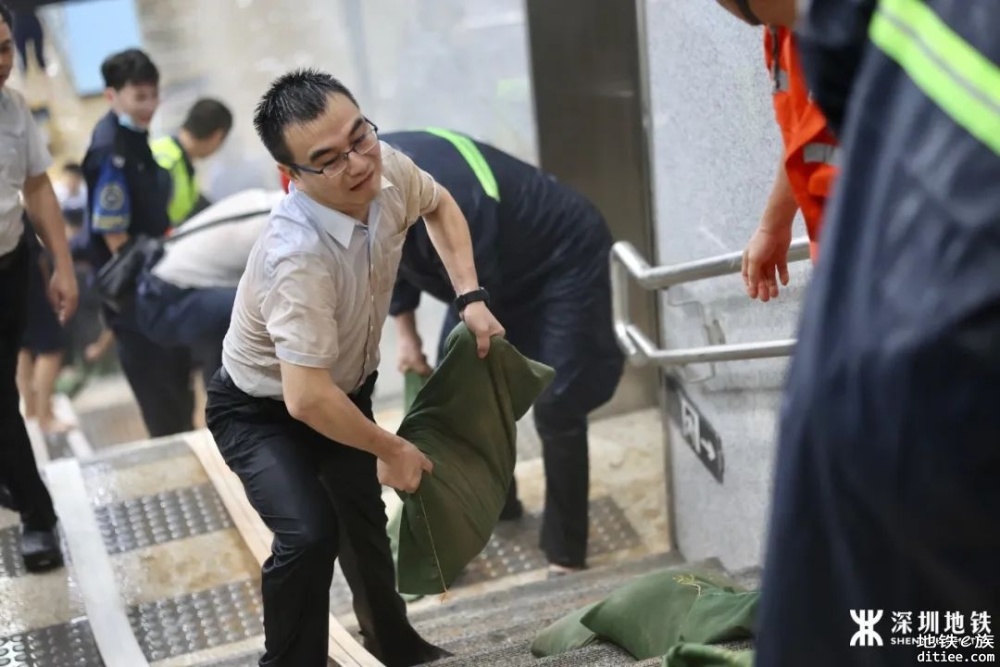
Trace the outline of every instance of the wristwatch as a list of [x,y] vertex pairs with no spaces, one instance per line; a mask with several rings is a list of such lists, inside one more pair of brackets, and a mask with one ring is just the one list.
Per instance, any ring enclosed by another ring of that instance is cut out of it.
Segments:
[[478,289],[467,292],[458,296],[454,302],[457,310],[460,314],[470,304],[479,301],[485,302],[488,307],[490,299],[489,294],[485,288],[479,287]]

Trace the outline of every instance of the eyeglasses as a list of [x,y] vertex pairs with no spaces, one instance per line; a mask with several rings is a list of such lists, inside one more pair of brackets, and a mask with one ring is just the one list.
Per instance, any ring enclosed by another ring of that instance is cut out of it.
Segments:
[[350,148],[347,152],[339,153],[318,168],[292,163],[287,166],[312,174],[319,175],[332,179],[342,174],[346,169],[349,163],[349,157],[352,152],[361,155],[371,152],[378,143],[378,129],[376,125],[365,119],[369,129],[366,133],[352,143]]

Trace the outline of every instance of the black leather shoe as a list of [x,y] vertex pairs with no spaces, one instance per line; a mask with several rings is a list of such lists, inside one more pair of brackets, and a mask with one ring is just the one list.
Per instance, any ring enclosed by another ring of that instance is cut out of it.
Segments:
[[8,487],[6,485],[0,484],[0,507],[13,511],[18,511]]
[[22,557],[26,568],[29,572],[38,573],[54,569],[63,565],[63,555],[61,550],[57,528],[53,527],[49,530],[35,530],[22,528],[21,549]]

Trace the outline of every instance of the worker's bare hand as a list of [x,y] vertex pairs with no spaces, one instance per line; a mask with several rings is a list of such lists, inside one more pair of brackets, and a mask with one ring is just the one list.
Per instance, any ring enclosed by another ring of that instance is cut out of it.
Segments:
[[377,474],[379,483],[407,493],[415,493],[420,485],[424,471],[429,474],[433,472],[433,464],[424,454],[411,443],[401,438],[397,438],[399,446],[391,456],[377,461]]
[[398,349],[398,370],[402,373],[413,371],[424,377],[428,376],[432,373],[432,369],[428,362],[427,358],[423,351],[422,342],[419,336],[404,336],[400,338]]
[[462,314],[462,319],[471,332],[475,335],[477,343],[477,351],[479,358],[483,358],[488,354],[490,345],[490,338],[495,335],[505,336],[505,330],[493,315],[485,303],[480,301],[467,305]]
[[748,296],[752,299],[760,299],[763,303],[777,297],[779,293],[778,281],[787,286],[789,279],[787,257],[792,238],[791,228],[781,228],[773,231],[762,226],[752,236],[743,254],[742,265],[742,274]]
[[48,296],[61,324],[65,325],[72,317],[76,311],[78,303],[78,287],[75,273],[72,266],[65,266],[59,265],[53,273],[49,285]]

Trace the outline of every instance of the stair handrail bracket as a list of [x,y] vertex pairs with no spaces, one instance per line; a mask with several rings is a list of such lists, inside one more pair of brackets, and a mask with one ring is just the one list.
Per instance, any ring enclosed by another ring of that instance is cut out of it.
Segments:
[[[677,367],[700,363],[781,357],[789,356],[794,348],[795,339],[785,339],[761,342],[724,344],[671,350],[662,349],[631,321],[629,313],[629,281],[633,280],[646,291],[666,290],[674,286],[716,277],[740,273],[742,266],[742,252],[734,252],[709,258],[665,266],[652,267],[630,242],[618,241],[612,247],[610,258],[614,328],[618,344],[632,365],[644,366],[652,362],[663,367]],[[788,263],[809,259],[809,243],[807,238],[798,238],[793,241],[789,249]]]

